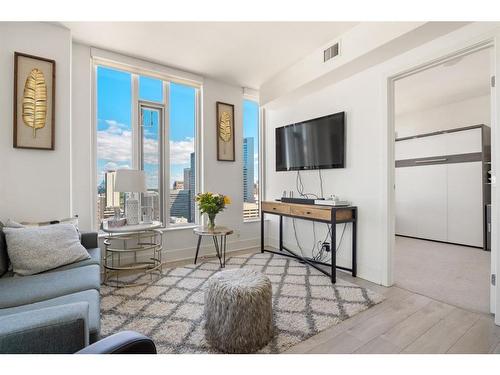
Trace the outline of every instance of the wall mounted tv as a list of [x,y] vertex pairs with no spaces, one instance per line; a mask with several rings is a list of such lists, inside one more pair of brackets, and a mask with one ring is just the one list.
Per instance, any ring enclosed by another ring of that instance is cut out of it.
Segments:
[[302,122],[276,128],[276,171],[284,171],[318,169],[345,168],[345,112],[338,113]]

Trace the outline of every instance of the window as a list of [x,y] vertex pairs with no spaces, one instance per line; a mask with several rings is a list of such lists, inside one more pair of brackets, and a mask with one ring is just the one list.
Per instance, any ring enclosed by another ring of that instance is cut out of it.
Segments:
[[196,174],[195,155],[196,103],[196,90],[192,87],[175,83],[171,83],[170,88],[170,130],[169,134],[170,162],[170,224],[195,223],[195,178]]
[[125,194],[115,192],[113,188],[116,169],[128,168],[141,169],[145,171],[148,192],[142,195],[142,203],[153,206],[153,219],[161,221],[166,225],[196,222],[195,213],[196,173],[195,160],[195,138],[197,122],[196,109],[197,111],[198,88],[98,65],[96,69],[97,125],[97,156],[98,192],[96,217],[98,226],[104,218],[112,217],[116,208],[124,213]]
[[243,216],[244,220],[251,220],[259,217],[259,127],[259,106],[257,102],[251,100],[245,99],[243,103],[243,193]]
[[97,223],[100,223],[102,219],[113,216],[113,208],[118,207],[124,210],[124,194],[115,193],[113,189],[115,170],[125,168],[131,168],[133,164],[132,151],[132,75],[126,72],[99,66],[97,70],[97,176]]

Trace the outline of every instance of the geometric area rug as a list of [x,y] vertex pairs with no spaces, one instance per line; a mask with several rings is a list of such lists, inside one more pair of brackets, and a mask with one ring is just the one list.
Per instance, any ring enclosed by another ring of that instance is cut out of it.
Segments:
[[[203,315],[204,289],[208,278],[220,270],[218,259],[176,268],[163,269],[160,279],[148,285],[124,288],[116,288],[103,285],[101,289],[101,336],[104,337],[122,330],[134,330],[151,337],[155,342],[159,353],[216,353],[204,339],[204,319]],[[267,253],[258,253],[229,258],[226,262],[226,269],[237,268],[248,268],[265,274],[272,282],[273,302],[274,338],[259,353],[280,353],[328,328],[373,306],[384,299],[380,294],[337,278],[337,282],[334,286],[328,278],[315,269],[296,260]]]

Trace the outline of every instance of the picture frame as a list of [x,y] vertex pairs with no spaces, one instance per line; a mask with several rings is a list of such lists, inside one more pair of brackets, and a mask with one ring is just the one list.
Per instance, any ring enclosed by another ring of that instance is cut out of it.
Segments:
[[13,134],[13,148],[44,150],[55,150],[55,97],[56,75],[56,64],[55,60],[23,53],[14,52],[14,61]]
[[234,116],[234,105],[217,101],[216,104],[216,117],[217,139],[217,161],[235,161],[235,157]]

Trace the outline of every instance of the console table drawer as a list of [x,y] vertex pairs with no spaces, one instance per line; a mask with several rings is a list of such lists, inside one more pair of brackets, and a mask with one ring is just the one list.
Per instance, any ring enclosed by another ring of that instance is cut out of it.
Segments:
[[266,202],[262,202],[262,210],[268,212],[274,212],[282,214],[290,214],[290,206],[287,204],[280,203]]
[[308,207],[295,206],[291,206],[290,211],[291,215],[301,217],[318,219],[319,220],[331,220],[331,209],[323,209]]

